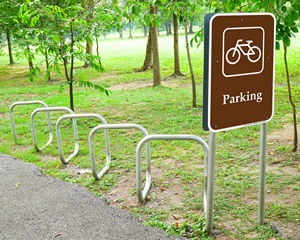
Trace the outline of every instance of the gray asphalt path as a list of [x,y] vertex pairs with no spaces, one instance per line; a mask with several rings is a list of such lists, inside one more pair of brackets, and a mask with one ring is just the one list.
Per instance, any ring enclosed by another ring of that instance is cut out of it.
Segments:
[[44,176],[38,167],[15,159],[9,156],[0,154],[0,239],[15,240],[21,239],[23,240],[28,239],[32,240],[41,239],[46,240],[75,239],[126,240],[138,240],[183,239],[178,237],[169,236],[164,232],[158,229],[144,226],[135,216],[123,210],[111,207],[105,203],[104,199],[96,196],[87,189],[75,184],[64,182],[51,177]]

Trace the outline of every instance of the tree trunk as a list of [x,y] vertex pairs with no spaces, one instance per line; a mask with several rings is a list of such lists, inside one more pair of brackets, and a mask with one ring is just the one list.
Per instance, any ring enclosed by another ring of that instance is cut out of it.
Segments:
[[123,30],[122,28],[119,32],[119,36],[122,40],[123,36]]
[[[63,38],[60,25],[59,26],[58,20],[56,15],[54,15],[54,17],[56,25],[56,29],[58,33],[59,37],[59,45],[60,49],[61,57],[63,61],[65,74],[67,81],[67,82],[69,85],[70,106],[71,109],[74,110],[73,99],[73,84],[70,80],[70,78],[68,72],[68,65],[64,50],[63,45]],[[54,0],[52,0],[52,5],[55,6],[54,4]],[[71,26],[70,29],[72,29]],[[73,44],[72,41],[71,44]],[[72,69],[71,72],[72,74]]]
[[[153,61],[153,87],[155,87],[161,85],[160,68],[159,56],[158,39],[156,25],[151,23],[150,25],[152,42]],[[150,9],[150,14],[156,14],[157,10],[157,7],[151,6]]]
[[[92,41],[91,43],[87,37],[86,40],[86,54],[90,56],[91,55],[93,55],[93,46]],[[91,10],[87,15],[86,19],[87,25],[91,22],[93,18],[93,14]],[[85,63],[84,66],[84,68],[89,68],[90,66],[90,58],[88,58]],[[88,0],[88,7],[92,6],[94,2],[94,0]],[[85,8],[86,8],[85,2],[86,1],[82,0],[82,7]]]
[[180,63],[179,56],[178,39],[178,20],[176,14],[173,14],[173,19],[174,37],[174,76],[180,75],[184,75],[180,72]]
[[[86,39],[86,54],[91,55],[93,55],[93,44],[88,41],[88,39]],[[90,66],[90,61],[88,58],[85,63],[84,68],[89,68]]]
[[[47,80],[45,81],[49,82],[51,79],[50,67],[48,57],[48,53],[47,48],[46,47],[44,51],[45,59],[47,72],[46,70],[46,76]],[[41,28],[45,28],[44,27],[43,19],[41,18],[40,18]],[[46,41],[46,37],[47,36],[43,35],[43,41]]]
[[72,23],[70,24],[71,40],[71,49],[70,54],[71,52],[71,62],[70,73],[69,90],[70,103],[70,107],[74,112],[74,99],[73,88],[73,84],[74,76],[73,78],[74,64],[74,34],[73,30]]
[[96,46],[96,50],[99,64],[100,69],[103,69],[102,63],[100,58],[99,49],[99,44],[98,40],[97,31],[95,33]]
[[288,67],[287,58],[287,48],[288,47],[284,46],[284,58],[286,73],[287,81],[289,96],[289,100],[292,106],[293,111],[293,115],[294,133],[294,145],[292,150],[293,152],[297,152],[298,144],[298,139],[297,122],[297,118],[296,107],[293,101],[292,96],[290,82]]
[[165,24],[166,32],[167,37],[169,34],[170,36],[169,29],[169,25],[168,27],[169,23],[167,21]]
[[132,35],[132,31],[131,20],[129,22],[129,39],[132,39],[134,37]]
[[11,46],[10,33],[9,29],[7,29],[6,34],[8,46],[9,57],[10,65],[16,64],[15,63],[13,57]]
[[171,23],[168,23],[169,33],[170,34],[172,34],[172,30]]
[[148,69],[150,69],[152,65],[152,37],[151,30],[149,27],[149,33],[147,43],[146,49],[146,53],[143,66],[139,69],[137,70],[138,72],[145,71]]
[[143,24],[144,33],[144,37],[147,37],[147,26]]
[[46,66],[47,72],[48,78],[47,76],[47,81],[50,81],[51,80],[50,65],[49,67],[48,52],[46,48],[44,53],[45,55]]
[[194,17],[195,16],[191,17],[189,24],[189,32],[187,33],[191,34],[194,33],[193,30],[193,25]]
[[28,55],[28,59],[29,71],[30,71],[34,68],[31,56],[31,53],[30,48],[28,42],[27,44]]
[[188,35],[187,28],[187,23],[185,15],[184,17],[184,22],[185,34],[186,46],[188,61],[191,75],[192,85],[192,104],[193,108],[196,108],[196,84],[193,69],[191,59],[189,47]]

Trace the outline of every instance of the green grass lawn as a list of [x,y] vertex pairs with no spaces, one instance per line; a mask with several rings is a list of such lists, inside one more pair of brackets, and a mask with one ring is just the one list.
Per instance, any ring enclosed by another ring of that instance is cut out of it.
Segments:
[[[26,61],[19,59],[17,65],[9,66],[7,56],[0,56],[0,152],[12,155],[24,161],[31,162],[42,168],[45,174],[88,187],[93,192],[106,198],[111,205],[129,210],[138,216],[145,224],[162,228],[170,233],[193,237],[199,239],[204,236],[203,194],[204,154],[200,146],[193,142],[184,142],[152,141],[151,146],[153,182],[146,205],[138,204],[135,192],[135,148],[142,136],[139,132],[132,130],[110,130],[109,135],[111,143],[112,162],[111,168],[101,181],[95,181],[90,174],[78,174],[79,170],[90,168],[90,161],[88,143],[88,135],[91,129],[100,123],[95,120],[78,120],[80,147],[79,153],[67,167],[60,162],[55,136],[54,142],[39,154],[33,149],[29,118],[31,113],[36,106],[15,107],[15,121],[19,144],[13,144],[8,111],[10,105],[17,101],[42,100],[50,106],[69,106],[68,93],[67,89],[60,93],[59,87],[64,81],[62,76],[53,73],[52,80],[46,84],[42,75],[38,81],[29,82]],[[215,209],[214,218],[215,228],[221,232],[216,238],[221,237],[228,239],[286,239],[290,236],[296,236],[300,215],[299,157],[291,153],[292,133],[286,130],[292,125],[291,107],[288,99],[282,51],[276,51],[276,71],[275,110],[274,118],[268,124],[269,129],[266,210],[266,225],[257,225],[258,184],[259,126],[250,126],[217,134],[217,157],[215,183]],[[197,84],[198,108],[191,108],[191,92],[190,81],[183,37],[180,38],[180,48],[181,68],[187,77],[171,78],[173,64],[172,37],[161,36],[159,40],[162,77],[162,87],[155,88],[147,87],[126,89],[127,83],[135,83],[137,87],[144,82],[152,82],[152,72],[135,72],[134,69],[141,67],[145,52],[146,38],[120,39],[108,37],[100,42],[102,60],[105,70],[103,74],[90,69],[76,68],[75,77],[119,87],[108,96],[91,89],[75,87],[75,113],[97,113],[104,117],[108,123],[134,123],[142,125],[150,134],[193,134],[201,137],[208,142],[208,133],[202,130],[202,90],[203,48],[192,48],[192,58]],[[300,44],[299,35],[288,52],[289,65],[294,99],[299,113],[300,105]],[[65,121],[62,126],[63,146],[65,155],[71,154],[73,148],[71,122]],[[39,145],[46,142],[48,134],[45,113],[36,115],[36,125]],[[97,169],[101,170],[105,163],[105,146],[102,133],[98,132],[96,138]],[[53,127],[61,113],[51,113]],[[43,60],[39,55],[36,60]],[[290,235],[291,228],[294,235]]]

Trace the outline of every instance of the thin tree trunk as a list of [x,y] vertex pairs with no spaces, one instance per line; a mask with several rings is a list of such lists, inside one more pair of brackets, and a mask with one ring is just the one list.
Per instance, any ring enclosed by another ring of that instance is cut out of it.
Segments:
[[[86,54],[90,56],[93,55],[93,44],[88,40],[90,39],[86,38]],[[86,21],[88,25],[92,20],[93,18],[93,13],[91,12],[87,14]],[[84,66],[84,68],[89,68],[91,66],[90,62],[91,60],[92,59],[88,58],[85,63]],[[88,0],[88,7],[91,7],[94,3],[94,1],[92,0]],[[86,8],[85,3],[85,2],[86,1],[82,0],[82,7],[85,8]]]
[[170,35],[169,31],[168,22],[166,22],[165,25],[166,30],[166,34],[167,36]]
[[[150,24],[151,33],[152,43],[153,61],[153,87],[155,87],[161,85],[160,67],[159,56],[158,40],[157,31],[155,24]],[[150,14],[156,14],[157,10],[157,7],[151,6],[150,9]]]
[[195,16],[191,17],[189,24],[189,32],[187,33],[191,34],[194,33],[193,30],[193,25],[194,17]]
[[149,28],[149,33],[147,43],[146,49],[146,53],[143,66],[139,69],[137,70],[138,72],[145,71],[150,68],[151,68],[152,64],[152,39],[151,28]]
[[168,23],[169,33],[170,34],[172,34],[172,30],[171,23]]
[[119,32],[119,36],[122,40],[123,36],[123,32],[122,28]]
[[27,42],[28,57],[28,59],[29,71],[30,71],[34,68],[31,56],[30,55],[30,51],[31,53],[29,45]]
[[[47,72],[46,70],[47,78],[46,82],[47,81],[48,83],[51,79],[51,75],[49,63],[48,57],[48,53],[47,48],[46,47],[44,51],[45,59]],[[41,17],[40,22],[41,24],[41,28],[44,28],[43,20]],[[44,34],[43,37],[43,41],[46,41],[46,38]]]
[[100,58],[99,49],[99,44],[98,39],[97,32],[95,32],[96,47],[96,50],[99,63],[100,69],[103,69],[102,63]]
[[74,112],[74,104],[73,87],[73,78],[74,62],[74,35],[72,26],[72,22],[70,25],[71,39],[71,49],[70,54],[71,52],[71,63],[70,74],[69,91],[70,103],[70,107]]
[[297,152],[298,144],[298,139],[297,122],[297,118],[296,107],[293,101],[292,96],[290,82],[289,72],[288,70],[287,53],[287,48],[288,47],[284,46],[284,58],[286,73],[287,81],[289,96],[289,100],[292,106],[293,110],[293,115],[294,133],[294,145],[292,150],[293,152]]
[[6,34],[8,46],[9,57],[10,65],[16,64],[15,63],[13,57],[12,50],[11,46],[10,33],[9,29],[7,29]]
[[129,22],[129,38],[132,39],[133,38],[132,33],[131,19]]
[[185,34],[186,46],[188,61],[191,75],[192,85],[192,96],[193,94],[192,100],[192,104],[193,108],[196,108],[196,84],[193,69],[191,59],[189,47],[188,35],[187,28],[187,23],[185,15],[184,18],[184,22]]
[[[68,85],[69,83],[69,89],[70,103],[70,107],[73,111],[74,110],[73,99],[73,85],[70,80],[70,78],[68,72],[67,60],[64,51],[63,44],[63,40],[60,26],[58,22],[57,17],[58,16],[54,15],[55,22],[56,24],[56,28],[59,36],[59,40],[61,56],[63,60],[65,74],[67,81]],[[52,0],[52,4],[54,7],[54,0]],[[72,101],[71,99],[72,96]],[[72,42],[71,43],[72,45]]]
[[144,33],[144,37],[147,37],[147,26],[143,24]]
[[48,76],[47,81],[50,81],[51,80],[50,65],[49,67],[48,52],[46,48],[44,54],[45,54],[45,58],[47,71]]
[[183,75],[180,70],[180,62],[179,55],[178,38],[178,20],[176,14],[173,14],[173,19],[174,37],[174,76],[181,75]]

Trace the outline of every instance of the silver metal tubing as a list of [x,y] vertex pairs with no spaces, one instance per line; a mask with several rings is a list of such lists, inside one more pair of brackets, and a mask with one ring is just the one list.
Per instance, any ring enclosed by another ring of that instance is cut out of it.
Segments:
[[[36,100],[38,101],[26,101],[16,102],[11,105],[9,110],[9,114],[10,118],[11,126],[13,134],[13,139],[16,144],[17,144],[17,138],[14,121],[13,112],[14,107],[18,106],[19,105],[26,105],[39,104],[45,106],[43,107],[48,107],[48,105],[42,101]],[[53,134],[51,126],[50,116],[48,112],[47,114],[48,123],[49,129],[49,135]],[[50,139],[50,136],[49,137]]]
[[[138,143],[138,145],[136,151],[136,184],[138,200],[143,203],[145,199],[149,192],[151,185],[151,173],[150,162],[151,161],[147,162],[146,176],[146,180],[144,189],[142,189],[142,183],[141,162],[141,150],[144,144],[147,143],[152,140],[192,140],[196,141],[201,144],[204,149],[205,154],[205,158],[204,161],[207,162],[208,160],[208,146],[205,141],[201,138],[197,136],[193,135],[149,135],[145,137]],[[206,189],[206,187],[204,187],[204,192]],[[207,166],[207,163],[204,165]],[[206,194],[203,195],[206,196]],[[205,198],[204,201],[206,201]],[[203,205],[206,206],[206,204]]]
[[[78,153],[79,147],[79,143],[78,136],[74,136],[75,138],[75,149],[73,153],[66,159],[64,158],[63,153],[61,137],[60,130],[60,123],[64,120],[69,119],[88,118],[96,118],[100,120],[103,124],[107,124],[106,120],[101,116],[97,114],[91,113],[87,114],[71,114],[65,115],[59,118],[56,124],[56,130],[57,140],[60,158],[62,162],[62,163],[66,164]],[[106,150],[107,158],[111,158],[110,152],[109,139],[108,134],[108,130],[105,129],[104,132],[105,138]]]
[[[205,190],[207,190],[206,194],[207,194],[205,213],[206,217],[206,232],[211,233],[213,229],[213,214],[214,194],[214,179],[215,169],[216,149],[216,133],[210,131],[209,136],[209,154],[208,158],[207,179],[207,186],[206,184],[207,189]],[[205,191],[204,194],[205,196]]]
[[[33,140],[33,143],[37,151],[41,151],[43,149],[51,143],[53,139],[53,135],[52,126],[50,125],[51,130],[50,133],[48,142],[44,145],[42,147],[38,147],[35,127],[34,120],[35,115],[39,112],[46,112],[48,113],[52,111],[65,111],[71,114],[75,114],[74,113],[70,108],[64,107],[49,107],[45,108],[39,108],[33,111],[30,118],[31,127]],[[76,119],[73,119],[73,123],[74,137],[75,135],[78,140],[77,126],[76,123]]]
[[267,134],[267,123],[263,123],[261,124],[260,135],[260,162],[259,179],[260,183],[259,192],[259,200],[258,213],[259,211],[258,218],[259,224],[264,224],[264,213],[265,193],[265,186],[266,166],[266,154]]
[[[102,178],[101,177],[106,173],[109,168],[109,163],[110,165],[111,158],[107,156],[106,163],[105,167],[101,170],[99,174],[97,174],[96,164],[95,160],[94,139],[94,135],[98,130],[103,129],[130,129],[132,128],[140,130],[145,136],[149,135],[147,131],[141,126],[136,124],[109,124],[105,125],[101,125],[97,126],[93,129],[92,130],[89,135],[89,143],[91,162],[91,167],[93,175],[97,181]],[[146,156],[147,166],[150,171],[150,143],[146,143]]]

